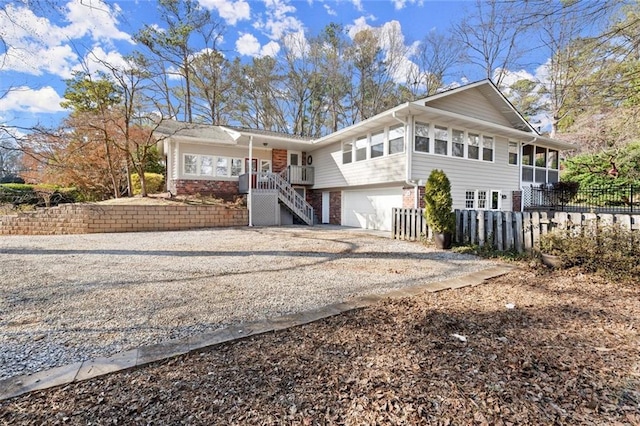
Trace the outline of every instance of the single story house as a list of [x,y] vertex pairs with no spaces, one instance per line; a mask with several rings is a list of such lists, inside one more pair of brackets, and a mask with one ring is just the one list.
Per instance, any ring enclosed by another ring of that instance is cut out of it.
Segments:
[[432,169],[443,169],[451,181],[454,209],[520,210],[520,190],[531,185],[557,182],[559,178],[559,156],[561,151],[575,148],[571,144],[541,135],[513,106],[490,80],[483,80],[412,102],[405,103],[358,123],[318,139],[234,127],[203,125],[166,121],[156,130],[160,137],[159,146],[167,160],[167,190],[175,194],[208,194],[228,199],[251,192],[250,207],[255,224],[285,224],[300,220],[307,223],[326,223],[390,231],[392,207],[421,208],[425,183]]

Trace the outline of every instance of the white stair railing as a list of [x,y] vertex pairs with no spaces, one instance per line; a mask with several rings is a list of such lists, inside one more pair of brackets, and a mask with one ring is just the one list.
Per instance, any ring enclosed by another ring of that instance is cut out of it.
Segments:
[[308,225],[313,225],[313,208],[300,194],[296,192],[290,184],[283,178],[282,174],[262,172],[257,175],[256,190],[277,190],[279,200]]

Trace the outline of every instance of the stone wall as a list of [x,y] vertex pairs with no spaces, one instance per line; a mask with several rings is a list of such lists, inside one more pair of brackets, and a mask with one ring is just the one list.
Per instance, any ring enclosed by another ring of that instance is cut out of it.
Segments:
[[39,209],[33,212],[25,212],[9,216],[0,216],[0,235],[41,235],[130,232],[183,230],[198,228],[241,226],[248,226],[248,213],[245,207],[218,205],[126,205],[68,204],[55,207]]
[[238,185],[238,181],[206,180],[197,180],[179,179],[173,181],[176,189],[176,195],[192,195],[199,194],[205,196],[211,196],[228,201],[234,201],[239,196]]

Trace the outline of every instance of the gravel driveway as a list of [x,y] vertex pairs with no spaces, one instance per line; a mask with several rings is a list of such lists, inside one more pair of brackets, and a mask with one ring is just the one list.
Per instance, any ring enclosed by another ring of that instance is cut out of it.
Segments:
[[332,227],[281,227],[277,228],[229,228],[175,232],[1,237],[0,245],[0,379],[116,353],[136,347],[213,330],[228,325],[312,309],[351,298],[446,279],[489,267],[493,263],[471,256],[438,251],[419,244],[392,240],[358,230]]

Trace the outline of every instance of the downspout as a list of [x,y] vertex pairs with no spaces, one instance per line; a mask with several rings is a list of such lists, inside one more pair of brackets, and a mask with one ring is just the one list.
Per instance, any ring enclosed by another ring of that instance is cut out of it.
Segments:
[[408,120],[400,118],[395,111],[392,113],[392,117],[400,122],[404,125],[405,143],[406,154],[405,157],[406,161],[405,168],[405,184],[414,187],[414,208],[417,209],[419,208],[419,187],[418,183],[411,179],[412,175],[412,148],[410,142],[413,138],[413,136],[409,130],[413,130],[413,127],[408,125]]
[[251,227],[253,226],[252,219],[252,193],[253,167],[252,168],[253,161],[253,136],[250,136],[249,145],[249,154],[248,189],[248,194],[247,205],[249,217],[249,222],[248,226]]

